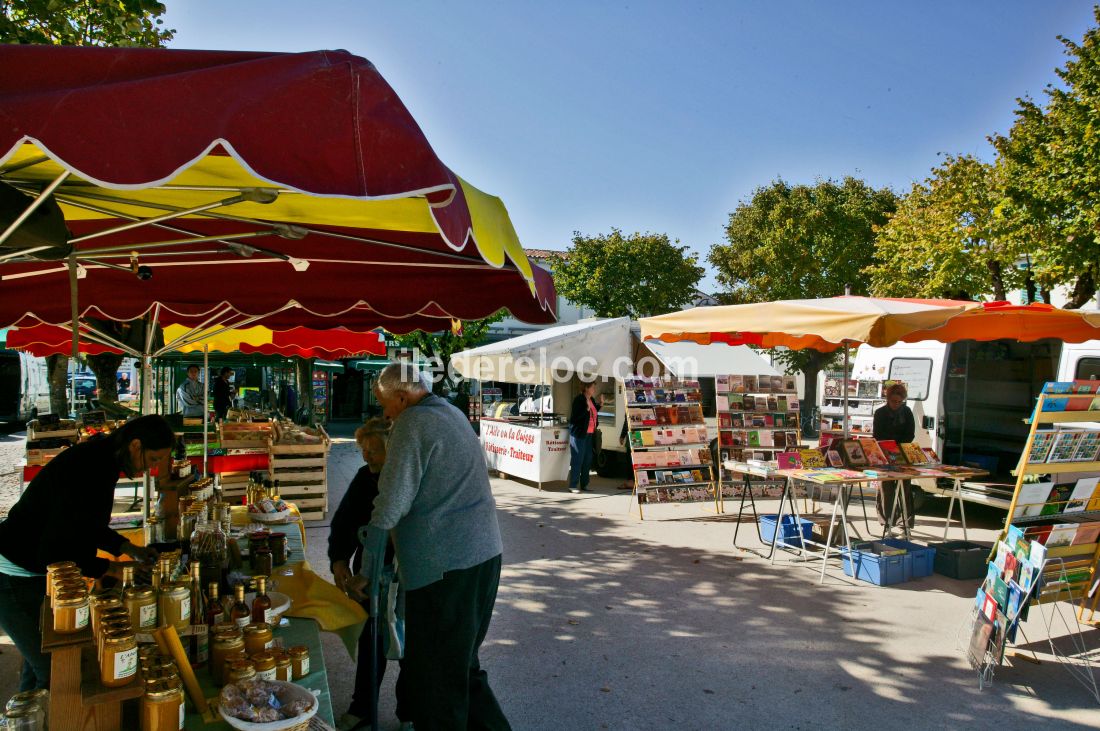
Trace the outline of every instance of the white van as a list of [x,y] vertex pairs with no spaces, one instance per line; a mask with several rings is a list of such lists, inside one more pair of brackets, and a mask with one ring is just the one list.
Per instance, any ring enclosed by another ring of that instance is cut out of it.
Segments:
[[967,341],[951,344],[929,341],[902,343],[886,348],[860,347],[854,359],[851,377],[856,380],[900,380],[906,383],[917,426],[917,443],[934,448],[947,463],[977,465],[1008,481],[1019,460],[1029,429],[1025,422],[1045,381],[1085,378],[1100,373],[1100,340],[1072,345],[1049,339],[1029,343],[1006,340],[983,342]]
[[25,422],[38,417],[38,415],[51,413],[48,372],[44,358],[36,358],[26,353],[3,350],[0,354],[0,422]]

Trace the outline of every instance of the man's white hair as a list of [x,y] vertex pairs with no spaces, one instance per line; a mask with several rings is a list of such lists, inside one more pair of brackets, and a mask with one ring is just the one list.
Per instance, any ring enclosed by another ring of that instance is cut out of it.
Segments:
[[387,395],[400,392],[411,393],[430,392],[432,384],[429,375],[418,368],[416,364],[402,360],[387,365],[379,374],[377,381],[377,387],[380,392]]

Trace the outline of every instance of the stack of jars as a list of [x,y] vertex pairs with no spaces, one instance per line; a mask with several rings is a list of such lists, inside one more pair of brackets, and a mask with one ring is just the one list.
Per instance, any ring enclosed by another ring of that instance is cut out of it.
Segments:
[[176,664],[170,657],[162,656],[155,645],[146,645],[141,647],[138,653],[144,692],[141,703],[141,731],[175,731],[184,727],[185,710],[183,688]]
[[122,607],[104,609],[99,616],[99,631],[96,636],[97,650],[100,666],[100,682],[105,687],[112,688],[127,685],[136,677],[138,666],[138,650],[135,632],[127,611]]
[[46,731],[49,727],[48,723],[49,691],[45,689],[37,689],[18,693],[8,700],[3,716],[4,728],[13,731]]
[[47,565],[47,593],[53,613],[54,631],[60,634],[71,634],[81,631],[89,625],[90,615],[87,582],[74,562],[68,561]]

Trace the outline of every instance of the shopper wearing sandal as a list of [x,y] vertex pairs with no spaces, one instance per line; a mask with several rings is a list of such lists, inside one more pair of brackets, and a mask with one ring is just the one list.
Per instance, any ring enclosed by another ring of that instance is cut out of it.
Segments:
[[593,399],[597,386],[594,381],[585,385],[582,391],[573,400],[569,422],[570,465],[569,476],[569,489],[573,494],[588,490],[593,452],[592,444],[598,421],[598,410]]

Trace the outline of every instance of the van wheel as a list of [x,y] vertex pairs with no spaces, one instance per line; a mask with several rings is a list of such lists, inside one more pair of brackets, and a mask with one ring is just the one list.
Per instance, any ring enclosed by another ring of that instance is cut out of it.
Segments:
[[602,477],[615,477],[618,470],[618,459],[616,453],[612,451],[601,449],[595,456],[594,463],[597,474]]

